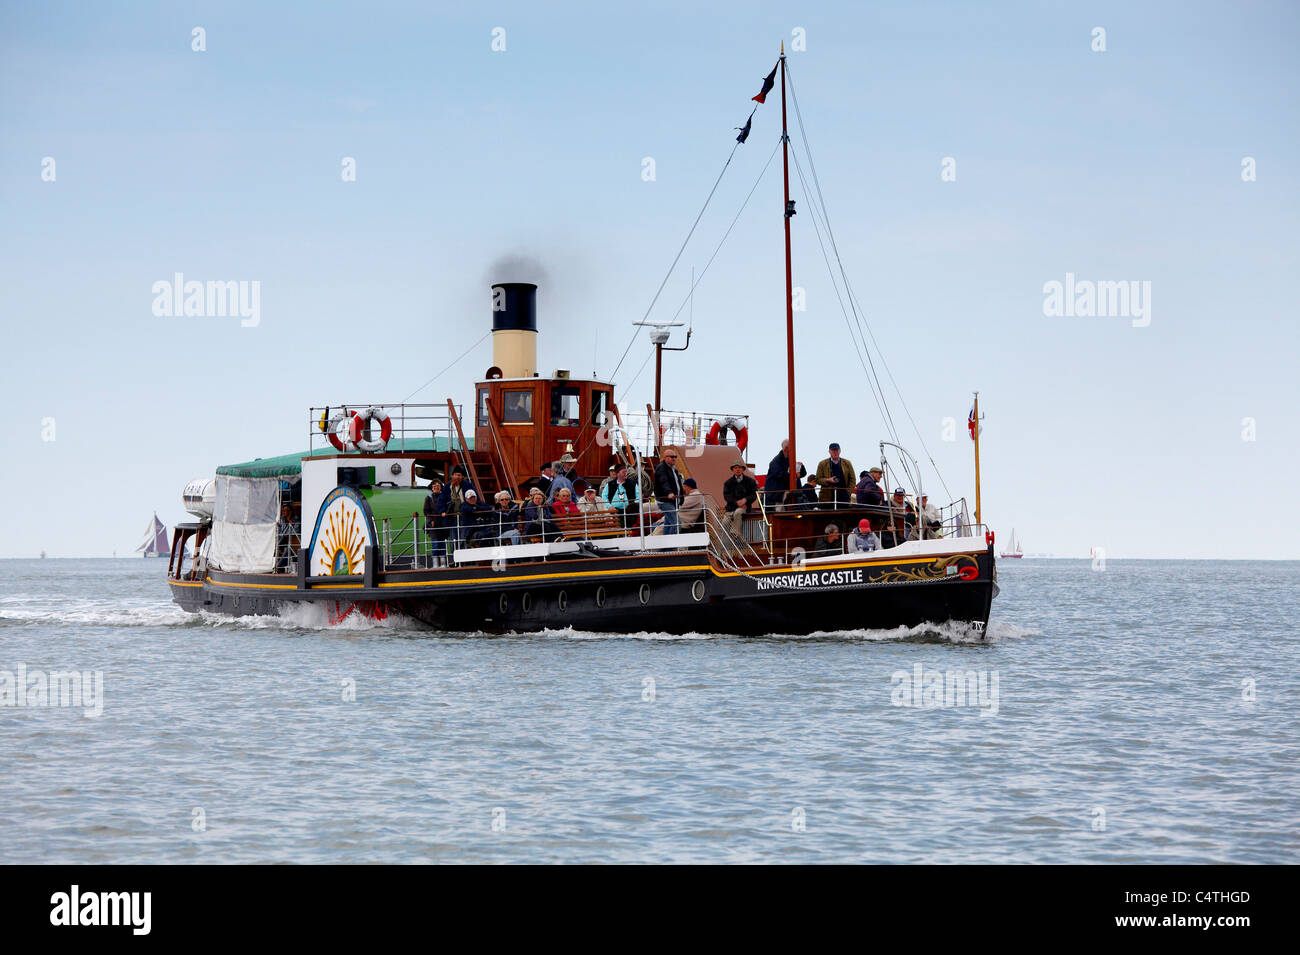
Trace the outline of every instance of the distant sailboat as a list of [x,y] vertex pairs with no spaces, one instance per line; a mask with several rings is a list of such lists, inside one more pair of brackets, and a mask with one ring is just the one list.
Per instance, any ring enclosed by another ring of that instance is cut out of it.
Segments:
[[1016,536],[1014,527],[1011,532],[1009,544],[1007,548],[1000,554],[1000,558],[1023,558],[1023,548]]
[[142,543],[136,550],[144,557],[156,557],[167,558],[171,557],[167,534],[167,528],[159,519],[155,512]]

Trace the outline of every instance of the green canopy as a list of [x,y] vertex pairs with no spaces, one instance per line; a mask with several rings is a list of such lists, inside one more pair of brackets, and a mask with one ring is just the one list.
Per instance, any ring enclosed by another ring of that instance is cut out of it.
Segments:
[[[216,469],[216,474],[249,478],[260,478],[299,475],[301,471],[301,460],[306,457],[338,454],[335,448],[329,446],[308,452],[292,453],[235,464],[221,466]],[[406,454],[426,452],[444,452],[451,449],[450,440],[444,436],[437,438],[414,438],[401,441],[394,439],[385,453],[390,454]],[[359,453],[355,455],[359,462],[374,456]],[[473,439],[467,439],[469,450],[473,449]]]

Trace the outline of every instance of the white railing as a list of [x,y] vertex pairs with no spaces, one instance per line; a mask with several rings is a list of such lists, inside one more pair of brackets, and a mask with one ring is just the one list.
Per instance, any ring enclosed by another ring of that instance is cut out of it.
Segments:
[[[309,407],[309,451],[332,447],[331,434],[349,451],[350,438],[349,425],[354,415],[363,415],[368,409],[375,408],[387,415],[391,431],[387,447],[389,451],[406,452],[408,441],[431,439],[436,447],[439,439],[445,439],[447,449],[459,451],[459,439],[446,404],[368,403],[353,403]],[[366,440],[377,440],[383,431],[377,421],[368,421],[362,435]],[[458,405],[455,412],[464,425],[462,406]],[[467,434],[466,441],[472,440],[472,434]]]

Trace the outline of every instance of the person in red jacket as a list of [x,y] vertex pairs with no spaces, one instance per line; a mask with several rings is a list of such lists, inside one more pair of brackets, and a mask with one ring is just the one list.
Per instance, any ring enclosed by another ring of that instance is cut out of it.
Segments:
[[552,504],[552,512],[556,517],[580,516],[581,511],[572,499],[572,492],[567,488],[561,488],[558,492],[555,500]]

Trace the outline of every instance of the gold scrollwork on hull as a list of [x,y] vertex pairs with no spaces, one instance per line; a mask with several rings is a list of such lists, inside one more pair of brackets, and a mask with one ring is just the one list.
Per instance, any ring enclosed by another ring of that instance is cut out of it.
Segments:
[[968,555],[953,555],[939,558],[929,563],[896,568],[888,570],[873,578],[874,582],[891,583],[929,581],[947,579],[975,580],[980,576],[977,561]]

